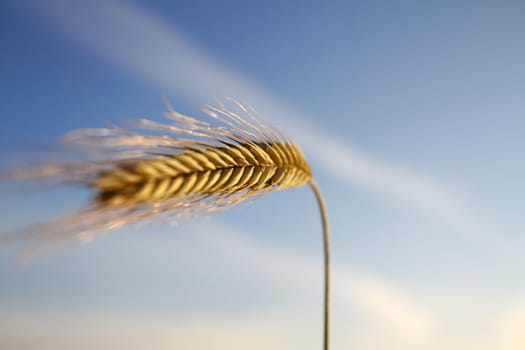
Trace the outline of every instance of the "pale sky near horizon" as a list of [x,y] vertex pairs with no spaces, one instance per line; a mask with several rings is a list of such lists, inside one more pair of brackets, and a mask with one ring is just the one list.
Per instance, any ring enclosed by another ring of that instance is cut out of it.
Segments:
[[[252,105],[271,122],[280,126],[301,145],[326,196],[333,235],[334,264],[334,349],[522,349],[525,345],[525,222],[524,209],[525,147],[525,5],[518,1],[412,1],[334,2],[322,5],[314,2],[110,1],[74,2],[5,1],[0,6],[0,64],[2,165],[21,154],[20,142],[49,143],[70,129],[102,126],[141,116],[161,120],[164,96],[185,114],[198,115],[200,106],[222,96],[232,96]],[[306,188],[269,194],[247,207],[238,207],[202,222],[172,226],[161,224],[122,231],[16,269],[11,263],[10,248],[0,248],[0,347],[17,349],[104,348],[229,348],[318,349],[321,344],[321,232],[313,196]],[[0,197],[2,229],[49,218],[81,203],[86,193],[74,190]]]

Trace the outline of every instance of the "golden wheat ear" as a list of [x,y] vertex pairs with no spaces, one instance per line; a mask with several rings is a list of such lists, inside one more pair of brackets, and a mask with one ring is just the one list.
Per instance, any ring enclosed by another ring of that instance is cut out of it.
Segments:
[[30,244],[30,256],[50,243],[60,247],[76,241],[88,241],[101,234],[126,225],[155,218],[187,218],[227,209],[236,204],[272,191],[296,187],[309,184],[316,195],[322,218],[324,237],[325,269],[325,326],[324,348],[328,350],[329,332],[330,275],[329,262],[329,239],[325,205],[318,187],[313,180],[310,167],[299,147],[290,139],[272,127],[259,121],[254,110],[233,100],[228,101],[233,108],[227,108],[221,103],[217,106],[207,106],[204,111],[210,121],[199,120],[179,113],[169,107],[165,117],[170,120],[169,124],[142,119],[135,122],[137,131],[123,128],[83,129],[71,132],[62,139],[72,151],[82,155],[81,161],[56,161],[33,166],[15,168],[5,175],[12,180],[47,180],[65,184],[78,184],[93,190],[92,201],[86,208],[20,232],[0,237],[0,243],[17,241]]

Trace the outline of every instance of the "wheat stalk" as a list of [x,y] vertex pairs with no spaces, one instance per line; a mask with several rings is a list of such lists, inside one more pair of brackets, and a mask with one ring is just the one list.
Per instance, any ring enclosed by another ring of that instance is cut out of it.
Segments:
[[226,209],[236,204],[272,191],[308,185],[312,188],[318,202],[322,221],[324,244],[325,287],[324,294],[324,349],[329,350],[330,280],[330,242],[325,205],[320,191],[313,179],[310,167],[298,146],[290,139],[275,129],[259,121],[254,110],[233,100],[228,100],[240,113],[235,112],[221,103],[217,107],[209,106],[204,110],[213,123],[180,114],[169,107],[165,116],[172,121],[169,125],[145,119],[135,121],[138,128],[151,130],[150,135],[116,127],[101,129],[82,129],[68,133],[63,140],[75,153],[86,159],[75,161],[56,161],[32,166],[18,167],[6,174],[10,180],[49,180],[64,184],[79,184],[92,189],[94,194],[89,207],[46,223],[0,238],[0,242],[24,241],[30,243],[31,254],[51,242],[60,245],[80,240],[86,241],[119,227],[155,217],[182,218],[193,217]]

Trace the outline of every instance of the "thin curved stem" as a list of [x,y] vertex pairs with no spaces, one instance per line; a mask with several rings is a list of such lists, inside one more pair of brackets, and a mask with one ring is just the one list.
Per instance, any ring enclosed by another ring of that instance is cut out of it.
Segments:
[[330,312],[331,302],[330,263],[330,237],[328,223],[327,212],[325,202],[321,192],[315,181],[311,178],[309,184],[315,195],[317,200],[321,217],[323,234],[324,256],[324,329],[323,350],[329,350],[330,338]]

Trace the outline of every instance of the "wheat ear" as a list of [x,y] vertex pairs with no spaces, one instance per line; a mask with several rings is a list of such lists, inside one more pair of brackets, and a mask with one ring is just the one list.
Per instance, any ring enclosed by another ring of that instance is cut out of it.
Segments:
[[312,189],[317,199],[321,216],[324,242],[324,349],[329,350],[330,312],[330,241],[325,204],[319,188],[313,179],[310,167],[298,146],[291,140],[273,128],[260,122],[251,108],[230,99],[239,114],[221,104],[217,107],[208,106],[205,111],[214,123],[207,122],[180,114],[169,107],[166,116],[172,123],[166,124],[144,119],[135,122],[140,129],[149,129],[157,134],[146,134],[116,127],[104,129],[82,129],[67,134],[63,140],[83,159],[79,161],[56,161],[33,166],[16,168],[7,174],[8,178],[16,180],[49,180],[64,184],[79,184],[93,190],[94,194],[90,205],[83,209],[13,235],[0,237],[0,242],[24,241],[30,243],[32,253],[51,242],[65,244],[80,240],[90,240],[98,235],[129,224],[160,217],[177,218],[193,217],[226,209],[236,204],[272,191],[302,186],[308,184]]
[[133,161],[118,165],[110,171],[101,173],[90,185],[98,192],[95,201],[102,206],[114,207],[177,199],[194,196],[199,199],[204,196],[230,197],[235,194],[242,193],[235,201],[241,201],[259,192],[274,189],[283,189],[301,186],[311,179],[310,169],[300,151],[296,145],[285,143],[262,144],[253,143],[232,145],[227,147],[208,147],[204,149],[187,150],[181,154],[163,154],[151,159]]

